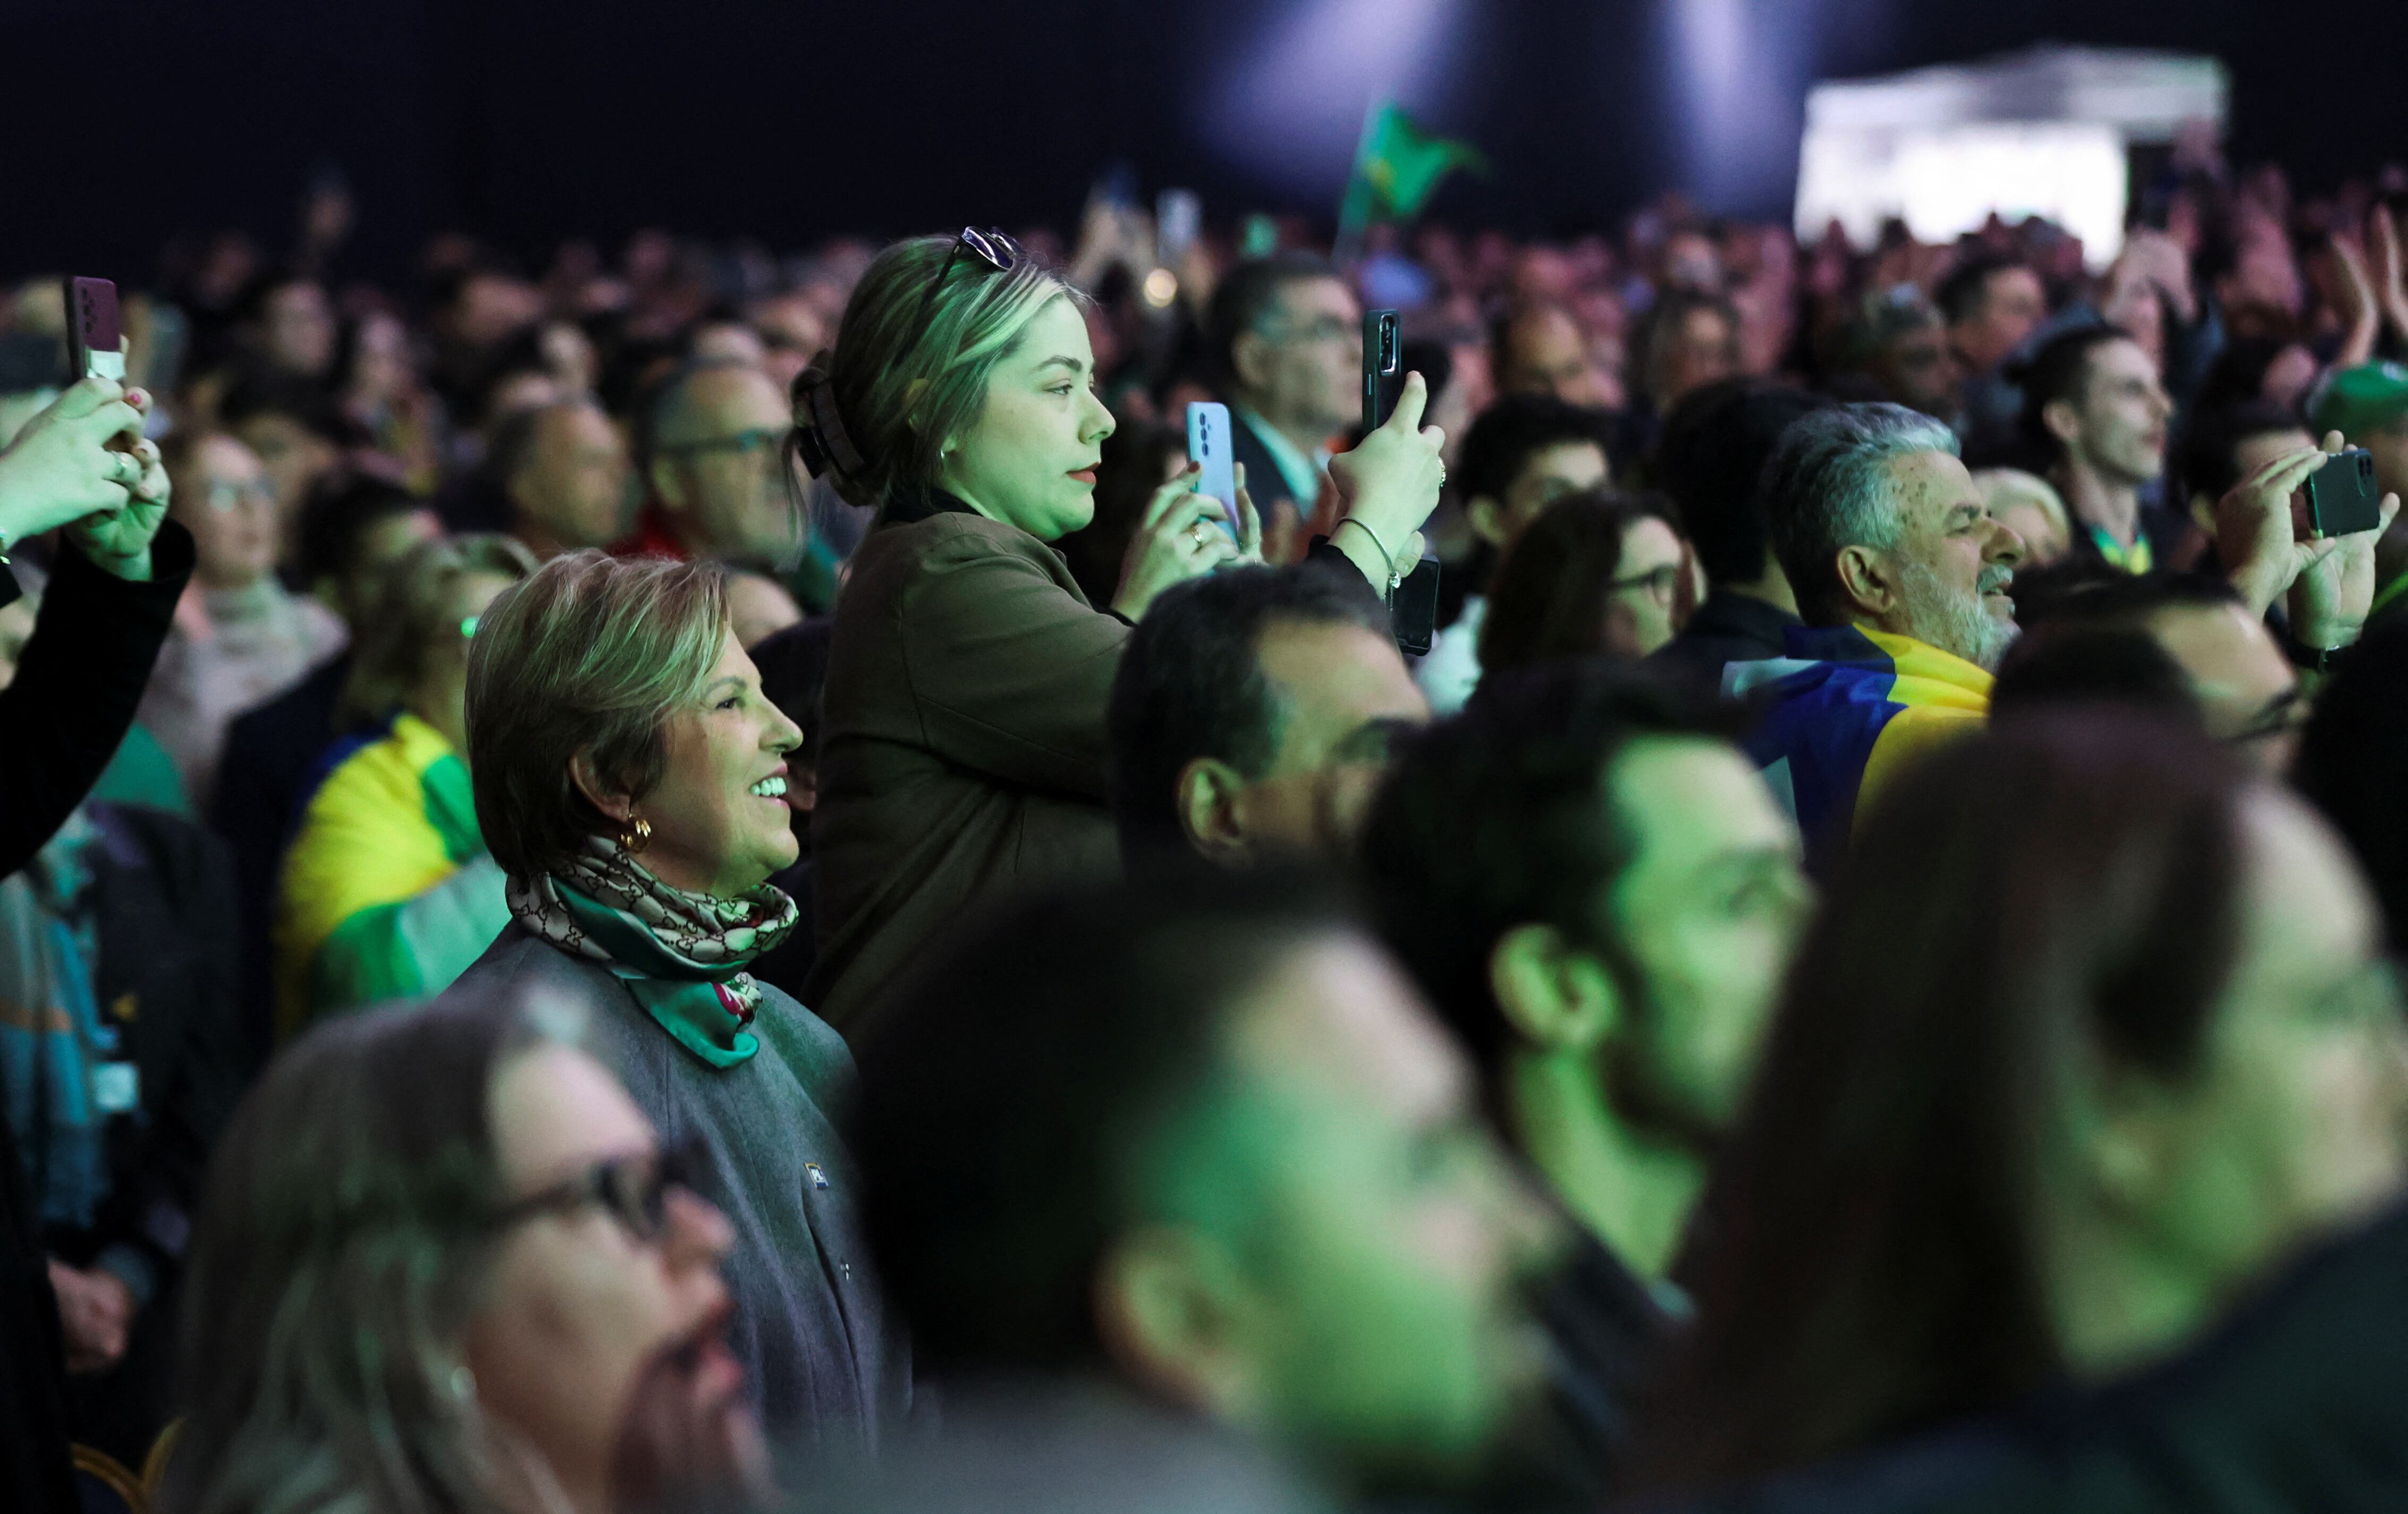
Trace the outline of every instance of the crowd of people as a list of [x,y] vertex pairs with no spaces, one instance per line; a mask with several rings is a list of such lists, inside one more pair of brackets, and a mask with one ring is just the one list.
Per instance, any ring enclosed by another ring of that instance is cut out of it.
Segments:
[[[1143,213],[1099,199],[1073,237],[980,228],[794,257],[641,233],[612,258],[570,242],[533,272],[468,236],[437,238],[406,287],[347,273],[345,202],[321,194],[288,247],[225,233],[180,238],[125,299],[125,378],[71,374],[57,279],[28,278],[0,315],[0,1480],[22,1508],[171,1514],[638,1514],[642,1509],[2375,1509],[2408,1503],[2408,1024],[2394,961],[2408,924],[2408,173],[2308,196],[2188,144],[2108,259],[2039,219],[1928,246],[1894,224],[1870,247],[1715,219],[1669,198],[1605,234],[1552,241],[1381,228],[1345,263],[1260,216],[1171,248]],[[1363,310],[1399,309],[1409,378],[1384,424],[1358,415]],[[1205,399],[1235,417],[1236,497],[1202,493],[1182,421]],[[1435,636],[1404,635],[1401,586],[1437,560]],[[2321,532],[2322,506],[2366,482],[2375,520]]]

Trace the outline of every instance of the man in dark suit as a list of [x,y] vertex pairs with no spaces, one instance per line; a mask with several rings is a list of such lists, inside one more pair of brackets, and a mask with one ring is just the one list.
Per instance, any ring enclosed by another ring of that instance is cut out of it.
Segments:
[[1312,516],[1326,472],[1330,439],[1359,420],[1361,308],[1351,289],[1326,259],[1292,251],[1239,263],[1216,288],[1207,318],[1207,336],[1217,384],[1235,419],[1233,457],[1244,469],[1249,493],[1269,527],[1283,502],[1300,522]]

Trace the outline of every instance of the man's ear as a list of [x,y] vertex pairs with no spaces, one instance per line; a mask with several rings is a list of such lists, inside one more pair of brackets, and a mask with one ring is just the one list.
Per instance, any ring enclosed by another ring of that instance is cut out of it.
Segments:
[[2070,445],[2081,433],[2080,414],[2072,402],[2063,399],[2054,399],[2045,404],[2039,415],[2043,427],[2058,443]]
[[1247,783],[1233,766],[1218,758],[1194,758],[1180,773],[1174,798],[1175,810],[1187,843],[1204,858],[1221,866],[1240,867],[1252,861],[1253,850],[1242,822],[1241,798]]
[[1476,535],[1492,546],[1502,549],[1508,536],[1506,510],[1502,502],[1492,495],[1483,494],[1471,497],[1466,504],[1466,515]]
[[1093,1303],[1098,1335],[1109,1357],[1130,1378],[1219,1422],[1243,1424],[1254,1420],[1261,1388],[1254,1354],[1247,1346],[1248,1293],[1237,1266],[1225,1250],[1189,1229],[1151,1225],[1118,1237],[1102,1258],[1094,1285]]
[[2215,516],[2218,500],[2205,493],[2193,493],[2189,503],[2190,519],[2211,541],[2214,538],[2216,527]]
[[589,750],[580,750],[570,757],[569,777],[577,792],[607,818],[624,824],[634,812],[634,796],[610,785],[602,778]]
[[1845,597],[1856,609],[1872,618],[1885,615],[1898,607],[1901,599],[1900,588],[1882,554],[1870,548],[1853,545],[1841,549],[1835,561],[1836,576]]
[[1593,953],[1573,946],[1552,925],[1529,923],[1507,931],[1492,950],[1489,963],[1490,988],[1504,1016],[1521,1037],[1543,1051],[1580,1051],[1594,1049],[1613,1033],[1621,1018],[1619,995],[1611,975]]
[[1265,385],[1269,364],[1270,344],[1256,332],[1247,331],[1240,334],[1230,345],[1230,366],[1240,388],[1259,392]]

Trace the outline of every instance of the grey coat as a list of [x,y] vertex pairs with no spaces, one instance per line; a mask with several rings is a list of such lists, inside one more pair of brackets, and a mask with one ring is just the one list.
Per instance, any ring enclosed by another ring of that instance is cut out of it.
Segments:
[[880,1424],[903,1413],[910,1399],[909,1354],[885,1311],[859,1217],[856,1171],[835,1121],[854,1096],[856,1070],[842,1038],[793,998],[765,983],[754,1030],[762,1048],[751,1060],[728,1069],[712,1068],[677,1043],[606,967],[565,953],[512,923],[444,996],[548,993],[583,1005],[592,1018],[594,1039],[667,1147],[698,1130],[718,1164],[719,1198],[737,1238],[725,1270],[734,1306],[728,1343],[744,1368],[771,1436],[875,1442]]

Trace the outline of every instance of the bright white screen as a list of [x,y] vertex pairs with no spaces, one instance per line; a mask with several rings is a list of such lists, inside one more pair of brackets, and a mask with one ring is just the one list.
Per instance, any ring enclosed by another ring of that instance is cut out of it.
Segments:
[[1809,127],[1801,145],[1796,225],[1801,238],[1815,238],[1835,217],[1859,247],[1868,244],[1887,218],[1901,216],[1919,241],[1944,242],[1980,226],[1993,211],[2011,223],[2030,215],[2043,215],[2081,238],[2090,265],[2102,268],[2120,249],[2128,194],[2128,165],[2121,134],[2112,125],[2059,122],[1984,122],[1922,127]]

